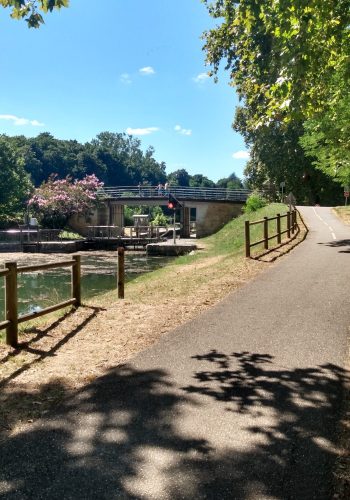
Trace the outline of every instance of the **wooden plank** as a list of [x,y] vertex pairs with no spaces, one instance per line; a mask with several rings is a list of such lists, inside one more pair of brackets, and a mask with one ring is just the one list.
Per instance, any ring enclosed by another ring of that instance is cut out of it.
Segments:
[[250,240],[250,223],[249,221],[245,221],[245,253],[247,258],[251,257],[250,256],[250,247],[251,249]]
[[5,321],[0,322],[0,330],[1,330],[7,327],[10,323],[10,321],[9,320],[5,320]]
[[72,266],[75,264],[75,260],[71,260],[67,261],[63,261],[58,263],[50,263],[39,265],[28,266],[20,267],[17,268],[17,273],[33,272],[41,270],[53,269],[58,268]]
[[25,315],[20,316],[18,319],[18,323],[22,323],[31,320],[49,313],[71,305],[75,305],[76,303],[76,299],[71,298],[73,299],[70,299],[60,303],[53,306],[48,307],[37,312],[29,313]]
[[122,247],[118,247],[118,298],[123,299],[124,299],[124,292],[125,272],[125,249]]
[[74,298],[76,302],[74,303],[77,307],[81,305],[81,259],[80,255],[75,255],[74,254],[73,259],[75,263],[72,267],[72,298]]
[[6,328],[6,344],[7,344],[13,347],[16,347],[18,343],[18,316],[17,283],[17,262],[6,262],[5,265],[9,272],[6,277],[5,288],[5,298],[6,320],[9,322]]
[[267,249],[268,249],[268,239],[269,241],[268,234],[268,224],[269,220],[268,217],[264,217],[264,248]]
[[281,218],[280,214],[277,214],[277,241],[279,245],[281,242]]

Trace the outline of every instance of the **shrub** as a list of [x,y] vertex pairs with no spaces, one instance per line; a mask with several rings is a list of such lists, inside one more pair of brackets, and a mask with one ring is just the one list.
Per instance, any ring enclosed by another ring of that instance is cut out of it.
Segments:
[[244,207],[243,206],[243,210],[245,213],[249,213],[257,211],[257,210],[266,206],[268,202],[267,201],[263,196],[258,193],[252,193],[248,198]]
[[53,175],[36,190],[28,203],[28,206],[44,227],[57,228],[64,228],[68,220],[73,214],[86,215],[97,203],[97,191],[103,185],[94,174],[86,176],[83,180],[74,180],[68,176],[64,179],[59,179]]

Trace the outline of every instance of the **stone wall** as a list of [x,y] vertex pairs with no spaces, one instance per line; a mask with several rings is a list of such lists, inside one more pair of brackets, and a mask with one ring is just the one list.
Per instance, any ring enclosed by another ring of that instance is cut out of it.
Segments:
[[196,202],[196,234],[197,238],[205,237],[214,233],[220,229],[232,219],[238,217],[242,212],[242,208],[243,204],[217,203],[204,203]]

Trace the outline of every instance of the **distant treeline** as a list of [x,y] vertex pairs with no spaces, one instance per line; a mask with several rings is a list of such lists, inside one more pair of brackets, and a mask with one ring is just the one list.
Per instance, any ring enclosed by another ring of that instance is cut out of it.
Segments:
[[225,179],[221,179],[217,184],[201,174],[191,176],[186,170],[182,169],[167,175],[165,162],[158,162],[154,157],[154,148],[150,147],[144,152],[141,148],[141,141],[129,135],[121,133],[102,132],[89,142],[82,144],[75,140],[60,140],[45,132],[33,138],[28,138],[24,136],[0,136],[14,150],[17,156],[21,158],[25,171],[27,172],[34,187],[38,186],[48,179],[50,175],[55,174],[60,178],[70,176],[77,179],[81,179],[87,175],[95,174],[105,185],[114,186],[136,185],[145,183],[155,185],[169,181],[176,185],[187,186],[212,187],[216,186],[237,188],[241,187],[241,181],[233,174]]
[[32,139],[24,136],[14,136],[0,135],[0,227],[7,227],[22,219],[26,208],[26,204],[35,189],[45,182],[53,175],[60,179],[68,177],[79,180],[93,174],[107,186],[136,186],[140,183],[154,186],[168,182],[174,186],[211,187],[225,187],[234,189],[242,187],[242,182],[234,173],[216,183],[201,174],[191,175],[183,168],[167,175],[165,163],[157,161],[154,157],[154,150],[151,146],[143,152],[140,140],[131,136],[121,133],[102,132],[89,142],[82,144],[75,140],[58,140],[49,133],[42,133]]

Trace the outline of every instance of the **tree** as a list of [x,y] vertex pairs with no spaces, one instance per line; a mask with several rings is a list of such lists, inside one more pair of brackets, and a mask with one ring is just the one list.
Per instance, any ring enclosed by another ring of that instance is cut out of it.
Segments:
[[24,169],[22,160],[17,157],[15,149],[9,145],[4,136],[0,136],[0,184],[1,188],[0,193],[0,225],[6,225],[8,221],[13,220],[20,215],[24,208],[26,200],[32,187],[29,178]]
[[339,74],[334,76],[334,88],[329,97],[329,103],[325,109],[304,123],[304,135],[301,137],[300,142],[306,154],[312,161],[313,165],[330,177],[340,182],[344,185],[350,185],[350,94],[347,88],[345,78],[339,78]]
[[349,48],[350,0],[285,0],[281,1],[261,0],[214,0],[203,0],[213,18],[222,20],[220,25],[204,33],[207,61],[212,67],[213,74],[217,74],[221,60],[226,59],[226,69],[230,71],[231,82],[236,88],[238,93],[250,110],[250,125],[256,127],[269,123],[273,120],[287,121],[295,117],[299,120],[312,117],[315,111],[322,110],[329,100],[329,86],[335,72],[341,72],[349,77]]
[[240,180],[234,172],[231,175],[226,178],[220,179],[217,181],[216,186],[218,187],[230,189],[236,190],[234,189],[240,189],[243,187],[241,179]]
[[64,179],[59,179],[55,176],[50,177],[48,181],[43,183],[40,187],[36,189],[28,204],[30,208],[39,219],[44,226],[49,227],[63,228],[73,214],[83,215],[87,215],[92,208],[96,205],[97,199],[97,191],[103,184],[94,175],[90,175],[81,180],[73,180],[68,177]]
[[189,182],[189,186],[192,187],[207,187],[212,188],[210,187],[215,187],[215,183],[206,177],[201,174],[194,174],[196,175],[190,176]]
[[169,174],[167,178],[169,183],[174,186],[178,186],[187,187],[189,186],[190,178],[190,176],[188,172],[184,169],[179,169]]
[[69,0],[0,0],[0,6],[7,8],[11,8],[11,17],[18,20],[23,19],[27,22],[29,28],[39,28],[44,22],[43,16],[40,14],[39,9],[44,13],[52,12],[55,8],[58,9],[69,6]]
[[76,179],[81,179],[88,175],[94,174],[107,185],[136,185],[140,182],[155,185],[166,180],[165,170],[166,166],[164,162],[158,162],[154,157],[154,148],[148,147],[144,153],[141,148],[141,142],[135,138],[122,133],[103,132],[90,142],[82,144],[75,140],[61,140],[54,137],[46,131],[33,138],[27,138],[23,136],[5,137],[5,141],[11,144],[23,161],[25,169],[29,173],[34,184],[37,188],[53,174],[57,174],[61,178],[70,176]]
[[[350,0],[282,0],[278,1],[264,0],[217,0],[213,2],[203,0],[207,5],[212,16],[220,21],[219,25],[204,34],[207,61],[212,67],[212,74],[217,75],[221,60],[226,60],[226,68],[230,73],[231,85],[236,87],[239,96],[244,105],[237,111],[234,128],[242,133],[251,151],[251,158],[246,170],[252,184],[260,188],[266,183],[278,185],[280,181],[286,180],[303,200],[314,200],[322,188],[329,195],[336,190],[322,173],[315,173],[315,166],[336,179],[347,177],[348,140],[349,132],[345,103],[349,95],[349,74],[350,40],[349,35],[350,13]],[[342,124],[332,140],[330,126],[332,120]],[[306,157],[299,142],[304,133],[304,121],[307,138],[301,142],[307,153]],[[344,175],[339,174],[345,168]]]

